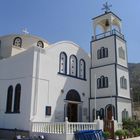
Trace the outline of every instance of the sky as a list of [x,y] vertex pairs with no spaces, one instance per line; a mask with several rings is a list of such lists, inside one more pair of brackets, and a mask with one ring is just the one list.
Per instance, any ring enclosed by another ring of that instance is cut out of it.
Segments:
[[125,36],[127,42],[128,52],[128,62],[140,63],[140,34],[139,36],[140,30],[140,0],[0,0],[0,36],[14,33],[15,35],[16,33],[20,34],[25,27],[30,34],[38,36],[43,38],[47,40],[51,44],[60,41],[67,40],[72,41],[77,44],[87,52],[89,53],[90,47],[91,36],[93,35],[92,18],[105,13],[101,10],[104,3],[108,1],[108,3],[112,5],[111,10],[113,12],[122,19],[122,31]]

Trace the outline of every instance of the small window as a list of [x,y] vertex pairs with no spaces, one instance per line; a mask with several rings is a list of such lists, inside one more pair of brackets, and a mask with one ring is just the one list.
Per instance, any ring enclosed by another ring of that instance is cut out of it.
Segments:
[[17,84],[15,88],[15,92],[14,105],[14,113],[20,113],[20,103],[21,89],[21,85],[19,84]]
[[103,88],[108,88],[108,77],[101,76],[101,77],[97,79],[97,87],[98,89]]
[[22,39],[20,37],[16,37],[13,42],[13,45],[17,47],[20,47],[21,49],[22,43]]
[[77,78],[77,59],[75,55],[71,55],[70,57],[69,66],[70,64],[69,69],[69,74],[73,76],[76,76]]
[[122,120],[124,120],[128,119],[129,115],[128,111],[125,109],[122,111]]
[[79,62],[79,76],[80,78],[85,79],[86,70],[85,72],[86,69],[85,66],[86,68],[85,62],[82,58]]
[[59,72],[63,74],[67,74],[67,56],[65,52],[61,52],[59,58]]
[[44,43],[42,41],[38,41],[37,44],[38,47],[44,48]]
[[120,58],[125,60],[125,52],[123,48],[121,47],[119,47],[119,56]]
[[6,113],[11,113],[12,111],[12,105],[13,91],[13,86],[9,86],[7,93],[7,100]]
[[46,116],[50,116],[51,114],[51,106],[46,106],[45,116],[46,114]]
[[100,59],[108,57],[108,48],[101,47],[101,48],[97,50],[97,59]]
[[104,109],[102,107],[100,110],[100,119],[102,119],[103,121],[104,117]]
[[123,76],[121,77],[120,78],[120,87],[123,89],[127,89],[127,79]]

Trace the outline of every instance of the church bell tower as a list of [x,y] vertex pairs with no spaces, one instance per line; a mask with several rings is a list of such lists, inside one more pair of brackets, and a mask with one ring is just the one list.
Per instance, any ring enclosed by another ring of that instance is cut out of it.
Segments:
[[91,75],[90,87],[91,91],[90,98],[90,121],[96,120],[98,115],[101,119],[107,120],[116,119],[114,120],[122,121],[122,120],[132,116],[132,112],[130,95],[129,72],[128,73],[127,48],[126,41],[121,29],[121,20],[117,15],[110,11],[110,6],[106,3],[104,6],[105,13],[94,18],[93,19],[93,34],[91,42],[91,67],[90,71]]

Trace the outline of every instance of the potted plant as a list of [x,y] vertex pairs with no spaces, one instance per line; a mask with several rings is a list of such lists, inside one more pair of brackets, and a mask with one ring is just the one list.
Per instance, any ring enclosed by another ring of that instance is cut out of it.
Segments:
[[125,135],[123,130],[117,130],[115,133],[115,135],[119,137],[119,140],[123,140],[123,136]]
[[138,136],[137,129],[134,129],[133,132],[134,137],[137,137]]
[[140,136],[140,128],[137,128],[136,131],[137,131],[137,135]]
[[124,137],[125,139],[129,137],[129,131],[126,129],[122,130],[124,131]]
[[110,132],[106,131],[104,131],[103,134],[104,139],[107,140],[110,136],[111,135]]

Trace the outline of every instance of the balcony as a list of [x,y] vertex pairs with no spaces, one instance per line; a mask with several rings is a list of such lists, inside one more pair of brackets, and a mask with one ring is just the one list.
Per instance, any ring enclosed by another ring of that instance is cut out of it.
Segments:
[[125,40],[124,35],[120,32],[115,29],[111,30],[113,31],[110,31],[96,35],[97,36],[92,36],[92,41],[95,41],[99,39],[104,39],[102,38],[108,37],[114,35],[118,36],[119,37],[124,40]]

